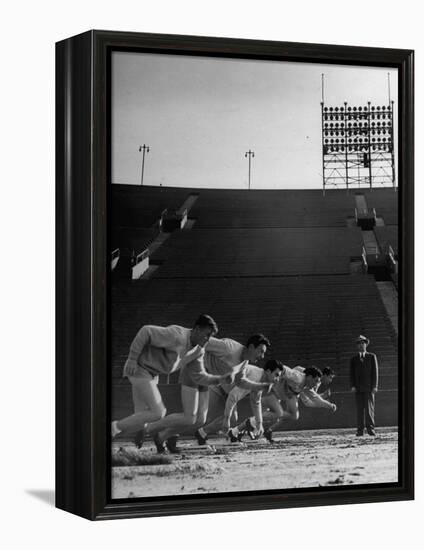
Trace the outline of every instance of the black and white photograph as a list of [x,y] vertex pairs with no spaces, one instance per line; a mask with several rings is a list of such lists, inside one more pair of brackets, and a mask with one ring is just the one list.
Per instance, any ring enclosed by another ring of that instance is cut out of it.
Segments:
[[2,366],[2,547],[14,549],[73,550],[82,546],[107,550],[137,546],[147,550],[286,549],[400,550],[408,540],[420,540],[424,494],[424,403],[419,394],[424,382],[421,311],[424,303],[421,207],[424,203],[423,147],[424,41],[420,4],[413,0],[343,4],[334,0],[286,2],[244,0],[200,2],[194,0],[33,2],[25,1],[3,5],[2,110]]
[[113,501],[171,496],[397,485],[399,481],[399,306],[400,257],[399,212],[399,73],[394,67],[139,52],[115,50],[110,55],[110,142],[108,256],[109,281],[110,495]]

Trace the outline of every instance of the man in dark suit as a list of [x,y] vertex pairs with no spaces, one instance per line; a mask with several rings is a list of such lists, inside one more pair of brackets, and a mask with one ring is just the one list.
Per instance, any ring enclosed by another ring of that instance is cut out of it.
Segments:
[[358,351],[356,355],[351,358],[350,365],[350,372],[351,390],[355,393],[357,414],[357,436],[363,436],[365,426],[370,436],[375,436],[375,422],[374,418],[375,410],[375,395],[378,389],[378,364],[376,354],[366,352],[370,342],[367,337],[360,335],[356,340]]

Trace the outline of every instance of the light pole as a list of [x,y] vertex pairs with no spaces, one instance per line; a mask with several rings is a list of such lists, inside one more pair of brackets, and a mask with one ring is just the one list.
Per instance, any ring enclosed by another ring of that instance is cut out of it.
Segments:
[[145,154],[147,152],[148,154],[150,150],[149,147],[144,144],[142,145],[144,146],[139,146],[139,152],[142,152],[142,162],[141,181],[141,185],[143,185],[144,173]]
[[255,156],[254,152],[249,149],[249,151],[245,153],[245,158],[249,157],[248,158],[248,167],[249,165],[248,172],[248,187],[250,191],[251,175],[251,158]]

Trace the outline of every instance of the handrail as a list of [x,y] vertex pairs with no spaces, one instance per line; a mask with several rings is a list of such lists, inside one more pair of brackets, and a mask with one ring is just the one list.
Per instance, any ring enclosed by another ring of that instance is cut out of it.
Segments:
[[[368,208],[364,208],[358,209],[356,206],[355,209],[355,217],[357,222],[359,216],[364,216],[368,217],[370,215],[370,211]],[[372,214],[375,219],[376,219],[376,214],[375,207],[372,211]]]
[[391,245],[389,245],[388,248],[388,255],[390,260],[392,264],[394,269],[394,273],[397,273],[398,271],[398,263],[395,257],[395,254],[393,249]]
[[149,248],[147,248],[144,250],[135,257],[135,264],[137,264],[145,259],[149,256]]
[[131,264],[133,267],[148,257],[149,253],[149,249],[147,248],[140,253],[136,255],[134,249],[131,256]]
[[174,209],[169,209],[167,208],[162,211],[161,216],[161,220],[164,216],[168,215],[173,218],[177,219],[181,219],[185,217],[188,213],[188,212],[187,208],[180,212],[178,210]]
[[363,245],[362,250],[362,257],[363,265],[365,269],[366,273],[368,270],[368,265],[366,257],[367,256],[365,247]]

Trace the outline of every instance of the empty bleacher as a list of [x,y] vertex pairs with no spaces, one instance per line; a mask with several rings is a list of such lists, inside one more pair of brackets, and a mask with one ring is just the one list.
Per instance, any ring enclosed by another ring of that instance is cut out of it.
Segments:
[[[377,354],[380,366],[380,392],[378,398],[377,419],[380,424],[397,424],[398,357],[396,335],[380,296],[374,276],[350,273],[350,260],[361,255],[362,238],[360,229],[347,224],[346,220],[354,215],[354,193],[329,190],[324,198],[321,191],[246,191],[197,189],[198,197],[188,215],[196,221],[190,230],[176,230],[154,252],[151,259],[159,266],[150,280],[114,280],[111,291],[112,375],[112,417],[118,418],[131,413],[132,402],[129,382],[121,377],[122,369],[131,342],[139,328],[145,324],[167,325],[176,324],[190,327],[200,313],[209,313],[217,320],[221,335],[244,342],[251,333],[263,332],[272,340],[270,355],[291,366],[302,365],[332,366],[338,372],[334,384],[334,398],[344,412],[331,417],[331,426],[355,425],[353,398],[349,391],[349,359],[356,351],[354,340],[358,334],[365,334],[372,340],[369,350]],[[127,244],[144,242],[163,209],[180,207],[194,190],[120,186],[112,194],[115,201],[112,230]],[[393,220],[393,189],[367,192],[368,207],[377,207],[377,215]],[[381,247],[388,241],[397,253],[397,226],[375,227],[376,237]],[[162,387],[169,412],[179,408],[177,383]],[[329,425],[329,415],[314,415],[310,411],[305,413],[302,427]],[[138,213],[134,218],[126,219],[129,211]]]
[[187,189],[179,188],[149,187],[142,187],[131,185],[112,185],[111,198],[111,207],[112,227],[140,227],[148,228],[153,226],[159,219],[163,210],[167,208],[178,209],[186,199],[188,195]]
[[117,227],[113,232],[113,241],[122,249],[126,249],[138,253],[146,249],[158,234],[158,228],[131,228],[127,227],[121,228]]
[[183,231],[173,234],[164,246],[157,250],[153,258],[162,264],[156,276],[160,278],[179,277],[252,276],[275,276],[282,275],[350,273],[350,258],[360,256],[362,244],[361,231],[357,228],[320,228],[224,229],[196,229],[191,232]]
[[398,191],[394,188],[387,188],[377,189],[360,191],[364,194],[366,199],[368,208],[370,209],[375,208],[378,217],[383,218],[385,225],[398,225]]
[[202,191],[194,207],[189,214],[196,219],[198,226],[202,228],[218,227],[237,228],[259,228],[276,227],[280,228],[331,227],[346,227],[346,217],[353,215],[355,205],[354,196],[338,190],[327,192],[325,198],[320,190],[304,190],[301,195],[295,191],[282,190],[274,191],[261,191],[255,190],[249,191],[221,190],[221,198],[215,190]]

